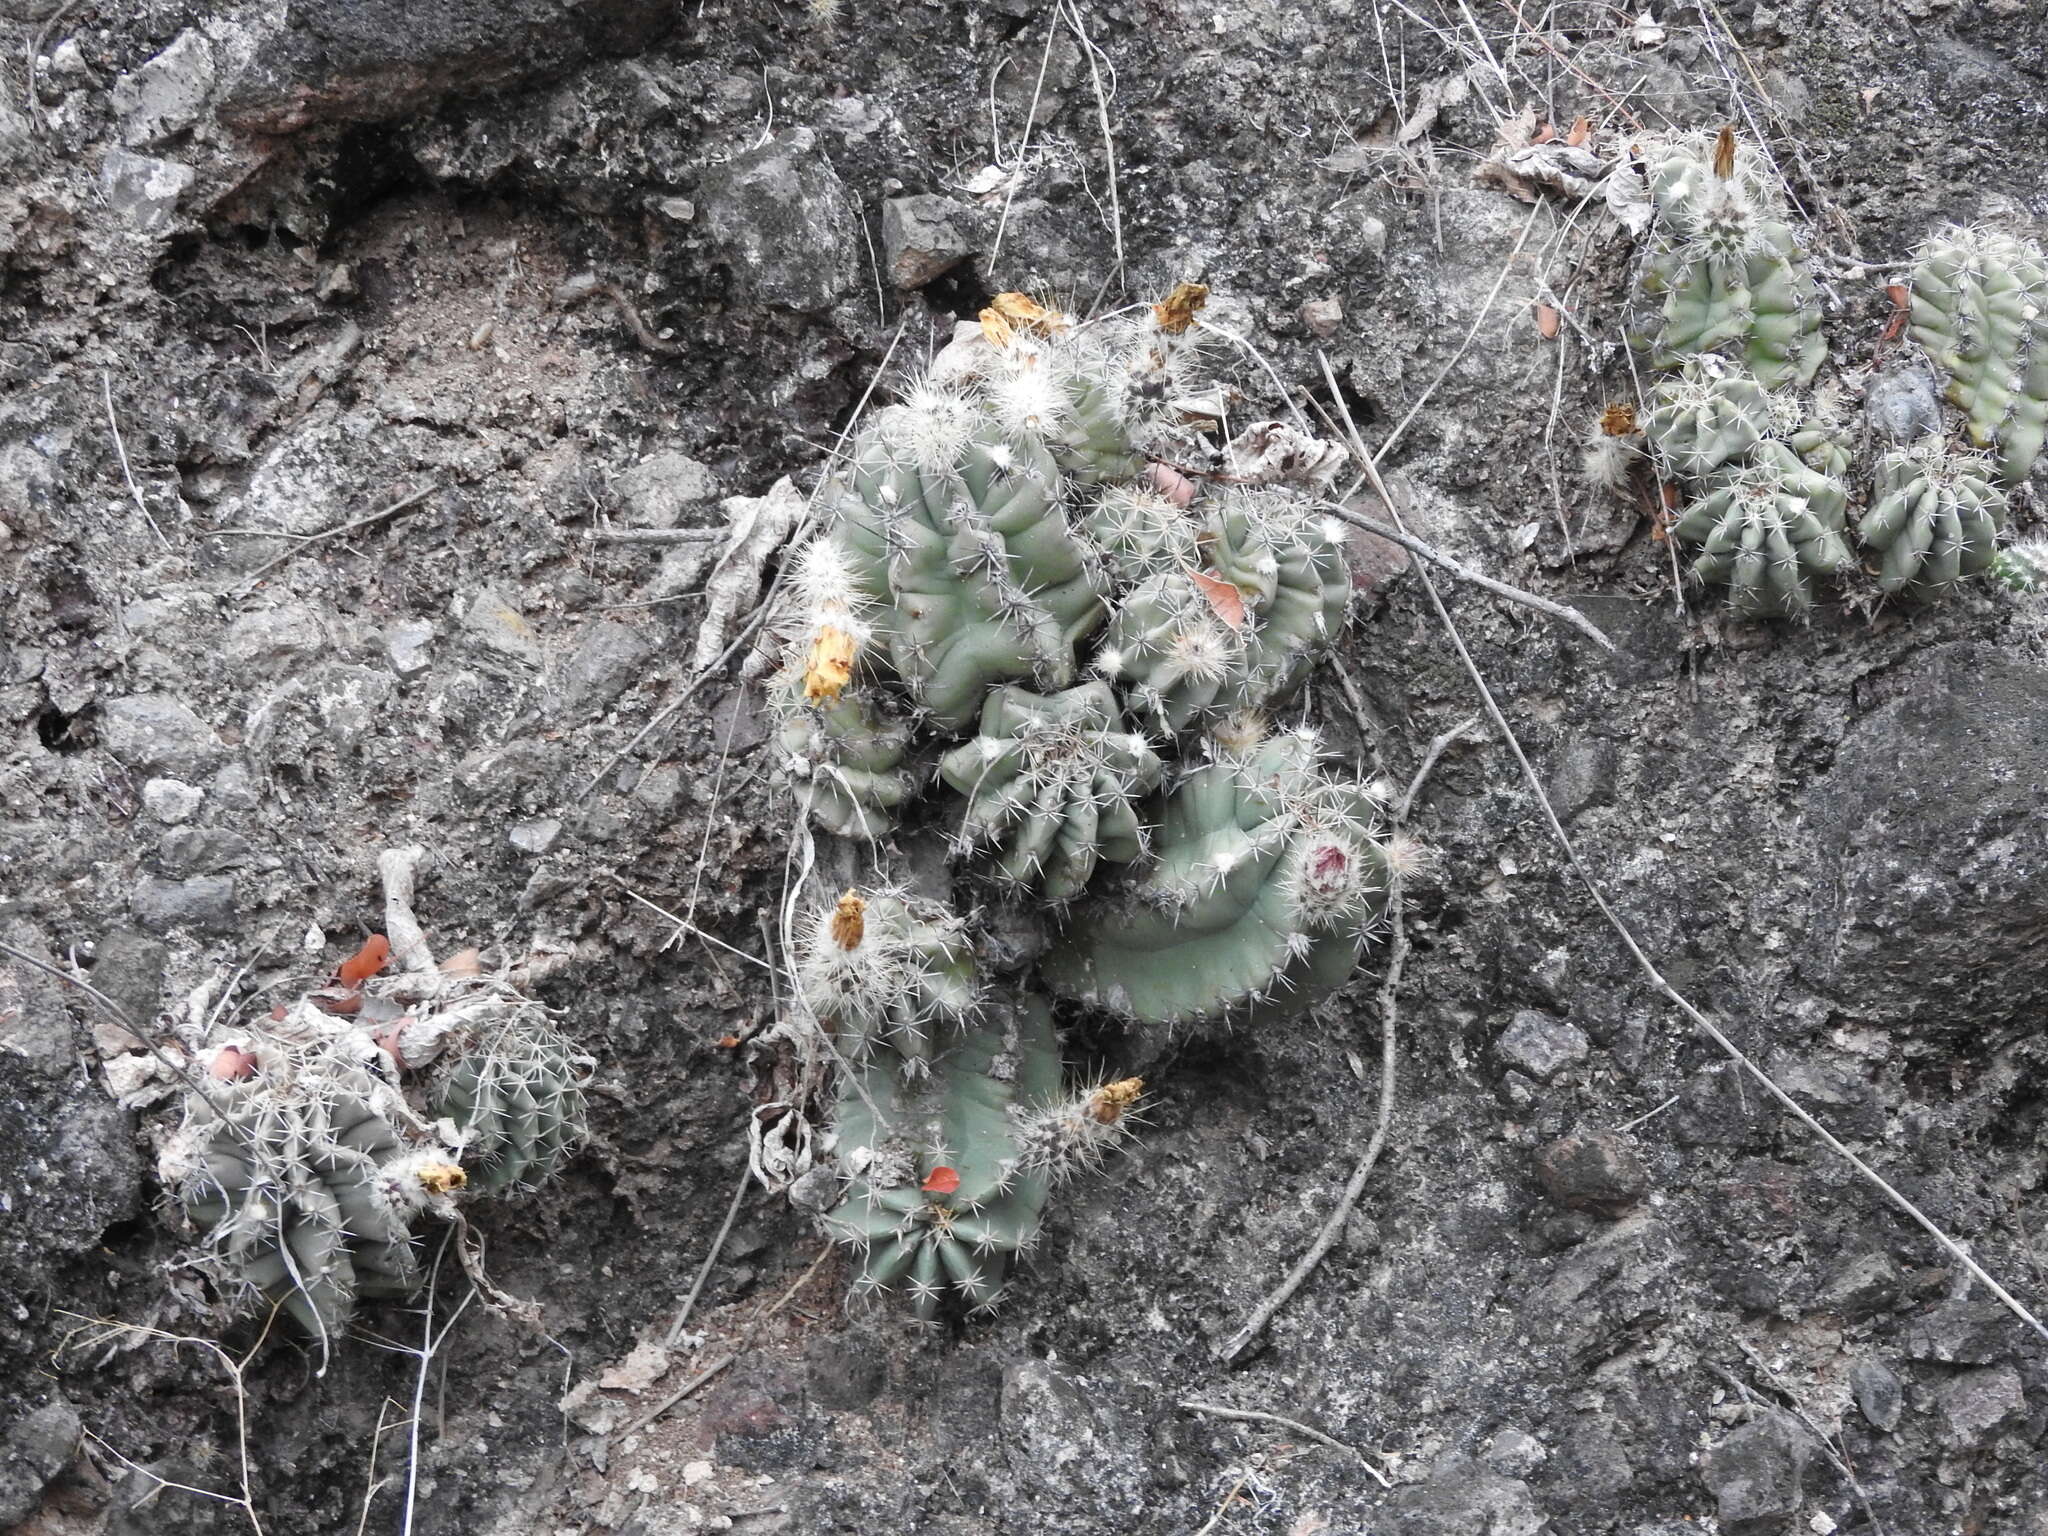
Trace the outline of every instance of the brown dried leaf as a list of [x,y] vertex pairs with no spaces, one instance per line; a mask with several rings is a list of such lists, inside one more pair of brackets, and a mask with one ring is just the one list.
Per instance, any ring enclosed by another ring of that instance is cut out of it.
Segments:
[[1546,339],[1555,339],[1559,333],[1561,322],[1560,311],[1548,304],[1539,302],[1534,305],[1534,314],[1539,333]]
[[1197,314],[1207,301],[1210,291],[1205,284],[1184,281],[1177,284],[1165,299],[1153,306],[1155,317],[1162,331],[1170,335],[1182,334],[1192,325]]
[[452,976],[476,976],[481,974],[481,951],[474,946],[454,953],[442,961],[438,968],[442,974]]
[[1218,617],[1233,630],[1244,630],[1247,622],[1245,605],[1242,593],[1234,584],[1206,572],[1189,571],[1190,578]]
[[1565,143],[1574,147],[1582,146],[1588,142],[1592,133],[1592,126],[1588,118],[1581,116],[1574,121],[1566,137]]

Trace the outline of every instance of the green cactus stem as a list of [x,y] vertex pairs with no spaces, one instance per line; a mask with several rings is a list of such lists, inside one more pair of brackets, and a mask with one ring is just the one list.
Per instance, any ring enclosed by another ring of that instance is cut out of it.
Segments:
[[1951,228],[1923,244],[1911,274],[1910,335],[1948,376],[1947,398],[1964,413],[1972,443],[1995,453],[1997,478],[2011,486],[2029,477],[2048,434],[2048,261],[2038,246],[1992,229]]
[[549,1025],[537,1004],[520,1008],[453,1064],[437,1097],[436,1114],[452,1120],[463,1137],[462,1158],[471,1183],[486,1194],[535,1188],[553,1174],[587,1135],[581,1064],[571,1044]]
[[1155,845],[1156,863],[1141,880],[1104,905],[1078,910],[1040,968],[1055,991],[1149,1023],[1207,1019],[1248,1003],[1283,1012],[1310,1005],[1349,977],[1385,901],[1385,854],[1375,835],[1374,801],[1364,785],[1331,779],[1317,767],[1313,741],[1295,733],[1262,743],[1242,755],[1231,754],[1186,776],[1168,795]]
[[874,841],[894,829],[896,812],[915,796],[921,777],[909,760],[910,730],[907,723],[886,719],[868,698],[851,692],[812,704],[799,695],[788,697],[779,740],[791,779],[803,785],[806,808],[817,823],[838,836]]
[[994,874],[1007,882],[1041,889],[1048,900],[1062,903],[1081,893],[1100,859],[1125,864],[1141,855],[1145,839],[1135,803],[1160,783],[1161,760],[1142,736],[1124,730],[1116,697],[1107,684],[1095,681],[1047,698],[1010,685],[992,691],[984,707],[979,736],[941,759],[940,777],[969,801],[959,837],[963,850],[986,845],[995,849]]
[[1702,584],[1726,587],[1730,608],[1745,618],[1790,617],[1806,614],[1813,605],[1813,581],[1840,572],[1852,558],[1840,534],[1841,487],[1808,469],[1786,445],[1773,442],[1762,461],[1724,480],[1717,488],[1694,500],[1671,530],[1677,538],[1702,547],[1691,571]]
[[858,1068],[842,1090],[837,1111],[839,1165],[852,1181],[846,1195],[824,1220],[830,1233],[861,1252],[857,1293],[906,1292],[919,1322],[935,1322],[949,1293],[973,1309],[991,1309],[1002,1295],[1009,1264],[1036,1239],[1056,1172],[1026,1144],[1029,1119],[1058,1101],[1062,1079],[1050,1008],[1035,995],[993,999],[976,1021],[955,1032],[928,1075],[911,1079],[877,1060]]
[[1690,484],[1703,483],[1724,469],[1741,465],[1772,428],[1773,414],[1770,398],[1752,376],[1708,356],[1686,360],[1679,378],[1660,383],[1655,390],[1655,405],[1643,425],[1648,441],[1671,477]]
[[318,1094],[300,1095],[262,1080],[214,1085],[211,1096],[226,1108],[225,1118],[195,1099],[178,1140],[183,1152],[167,1155],[167,1171],[187,1217],[205,1234],[208,1252],[226,1274],[284,1312],[323,1345],[339,1336],[357,1296],[409,1296],[420,1281],[410,1242],[408,1205],[392,1182],[418,1173],[406,1166],[407,1147],[394,1126],[371,1102],[367,1073],[352,1082],[340,1074]]
[[1750,150],[1726,131],[1714,141],[1678,146],[1663,155],[1651,178],[1662,244],[1645,268],[1645,291],[1664,299],[1662,332],[1655,361],[1658,367],[1676,367],[1692,355],[1734,349],[1759,384],[1770,390],[1811,385],[1826,354],[1820,331],[1820,295],[1773,184]]
[[967,404],[930,390],[911,405],[893,408],[855,450],[852,468],[833,485],[834,541],[899,678],[939,727],[956,734],[972,724],[989,685],[1022,680],[1052,690],[1072,684],[1077,645],[1103,621],[1107,579],[1091,546],[1071,525],[1062,503],[1062,475],[1043,439],[1028,434],[1006,435]]
[[1951,448],[1935,437],[1910,447],[1891,451],[1879,463],[1870,505],[1857,524],[1860,538],[1880,556],[1879,586],[1885,593],[1923,600],[1936,598],[1962,578],[1991,568],[1997,556],[1996,542],[2006,520],[2007,497],[1995,481],[1996,468],[1987,454]]

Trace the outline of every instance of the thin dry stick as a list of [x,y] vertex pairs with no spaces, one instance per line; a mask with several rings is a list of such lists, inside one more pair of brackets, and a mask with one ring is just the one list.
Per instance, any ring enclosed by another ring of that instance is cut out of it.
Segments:
[[[177,1345],[192,1345],[212,1354],[227,1372],[234,1388],[238,1449],[240,1497],[169,1481],[131,1461],[95,1433],[90,1437],[128,1467],[155,1481],[159,1492],[166,1487],[241,1507],[256,1536],[263,1536],[263,1528],[253,1505],[245,1371],[266,1341],[279,1308],[273,1307],[251,1348],[237,1361],[213,1340],[173,1334],[155,1328],[91,1318],[62,1309],[60,1315],[75,1318],[88,1327],[105,1331],[99,1336],[133,1334]],[[61,1355],[76,1334],[87,1331],[82,1327],[69,1333],[55,1352]]]
[[1180,1402],[1177,1406],[1184,1411],[1200,1413],[1232,1421],[1274,1424],[1322,1444],[1357,1456],[1368,1472],[1385,1489],[1393,1485],[1362,1451],[1299,1421],[1276,1414],[1253,1410],[1240,1409],[1190,1400]]
[[64,0],[32,35],[27,44],[25,67],[25,102],[32,129],[39,135],[43,129],[42,111],[36,88],[37,61],[50,34],[78,4],[80,0]]
[[[1398,527],[1389,526],[1337,502],[1325,502],[1322,509],[1336,517],[1399,546],[1496,595],[1571,625],[1613,654],[1618,646],[1582,613],[1556,601],[1519,589],[1475,570]],[[1393,503],[1375,486],[1375,494],[1394,512]]]
[[675,926],[679,935],[688,934],[753,965],[770,971],[772,978],[774,971],[772,963],[743,951],[690,922],[672,913],[626,886],[614,875],[613,880],[629,898],[650,909]]
[[[1417,568],[1440,622],[1495,726],[1508,745],[1552,835],[1587,894],[1651,985],[1791,1114],[1933,1238],[2020,1320],[2047,1342],[2048,1327],[2014,1297],[1960,1245],[1785,1092],[1782,1087],[1668,982],[1642,949],[1633,932],[1610,905],[1564,829],[1541,782],[1470,653],[1427,569]],[[1399,514],[1386,492],[1346,410],[1346,430],[1379,494],[1398,520]]]
[[[1389,1132],[1396,1090],[1398,993],[1408,948],[1404,917],[1403,876],[1397,865],[1390,870],[1388,880],[1389,949],[1386,970],[1377,997],[1382,1029],[1381,1078],[1376,1121],[1371,1138],[1335,1206],[1310,1247],[1277,1288],[1253,1310],[1243,1325],[1216,1352],[1226,1366],[1238,1360],[1271,1320],[1309,1278],[1338,1239],[1381,1154]],[[1394,832],[1403,830],[1414,800],[1444,751],[1475,723],[1467,719],[1433,740],[1394,815]]]
[[[1023,131],[1019,139],[1015,167],[1010,176],[1003,206],[989,256],[991,263],[999,253],[1017,189],[1022,180],[1025,161],[1057,31],[1056,21],[1048,21],[1045,44]],[[993,100],[993,79],[990,93]],[[992,132],[995,126],[992,111]]]
[[168,549],[169,542],[151,513],[133,474],[115,412],[111,391],[110,374],[102,372],[103,395],[107,417],[125,482],[140,512],[161,543]]
[[1236,1481],[1223,1498],[1206,1523],[1196,1532],[1194,1536],[1211,1536],[1241,1492],[1251,1476],[1250,1469],[1246,1468],[1239,1475]]
[[743,1159],[738,1182],[735,1187],[723,1221],[664,1340],[665,1347],[675,1347],[700,1295],[733,1227],[751,1181],[751,1167]]
[[1126,264],[1120,210],[1115,145],[1106,96],[1098,63],[1101,51],[1088,36],[1074,0],[1062,0],[1065,15],[1081,46],[1089,66],[1104,149],[1110,200],[1115,259],[1113,271],[1121,274]]
[[738,1360],[750,1347],[760,1328],[773,1318],[822,1267],[833,1251],[833,1245],[828,1242],[800,1277],[763,1313],[748,1326],[736,1348],[707,1366],[672,1394],[651,1408],[626,1428],[621,1439],[638,1433]]
[[[431,485],[426,488],[376,511],[315,533],[302,535],[281,530],[259,530],[263,536],[289,538],[299,540],[293,547],[264,564],[246,578],[245,591],[251,589],[265,575],[304,552],[315,543],[365,527],[413,507],[438,491],[439,485]],[[240,530],[216,530],[226,532]]]
[[404,1509],[401,1531],[403,1536],[413,1536],[420,1450],[419,1434],[428,1369],[435,1354],[479,1292],[473,1286],[437,1335],[432,1325],[439,1266],[450,1241],[456,1242],[460,1251],[459,1233],[450,1232],[444,1238],[431,1270],[424,1310],[425,1319],[408,1429],[408,1460]]

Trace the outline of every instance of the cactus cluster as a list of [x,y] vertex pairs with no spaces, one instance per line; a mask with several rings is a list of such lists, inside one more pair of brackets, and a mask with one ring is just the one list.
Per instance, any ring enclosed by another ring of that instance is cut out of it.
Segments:
[[[861,1290],[907,1290],[919,1319],[934,1320],[949,1296],[970,1310],[996,1300],[1013,1256],[1030,1246],[1061,1175],[1093,1164],[1129,1130],[1141,1085],[1135,1080],[1064,1089],[1049,994],[1153,1024],[1279,1017],[1326,996],[1354,971],[1383,899],[1385,862],[1370,791],[1324,768],[1308,732],[1269,737],[1263,717],[1296,694],[1342,624],[1351,588],[1342,530],[1281,467],[1249,474],[1185,427],[1173,403],[1194,396],[1196,288],[1160,305],[1086,326],[1006,294],[861,436],[821,497],[828,517],[796,565],[775,688],[788,776],[811,820],[883,861],[938,839],[981,923],[886,879],[820,906],[799,943],[799,994],[843,1068],[835,1113],[836,1166],[847,1185],[825,1218],[832,1233],[861,1249]],[[1302,461],[1325,464],[1334,450],[1314,442]]]
[[[1696,551],[1690,571],[1701,583],[1724,589],[1730,609],[1748,618],[1796,617],[1812,609],[1818,582],[1852,569],[1850,505],[1853,457],[1828,386],[1809,394],[1825,356],[1817,291],[1771,183],[1731,130],[1707,143],[1679,143],[1655,154],[1649,176],[1660,241],[1645,266],[1645,292],[1662,299],[1661,330],[1648,344],[1661,378],[1642,428],[1660,471],[1688,497],[1670,532]],[[1978,451],[1951,447],[1940,433],[1891,449],[1877,465],[1855,530],[1887,595],[1927,601],[1994,563],[2007,512],[2004,489],[2029,474],[2048,431],[2048,348],[2035,346],[2048,326],[2048,265],[2037,248],[1993,232],[1957,229],[1933,237],[1917,256],[1910,287],[1911,334],[1949,379],[1948,394]]]
[[539,1184],[584,1137],[582,1079],[588,1064],[548,1022],[545,1010],[500,976],[428,973],[377,980],[342,996],[332,988],[309,994],[253,1031],[238,1031],[213,1047],[206,1090],[188,1094],[182,1123],[162,1147],[159,1175],[202,1241],[202,1254],[223,1283],[262,1298],[326,1347],[346,1325],[356,1299],[409,1296],[421,1283],[411,1227],[422,1213],[450,1214],[457,1199]]

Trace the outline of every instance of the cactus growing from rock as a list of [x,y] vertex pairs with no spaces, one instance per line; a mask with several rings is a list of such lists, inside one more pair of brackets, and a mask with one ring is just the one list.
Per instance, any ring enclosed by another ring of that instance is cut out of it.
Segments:
[[1657,457],[1675,479],[1702,483],[1726,468],[1741,465],[1773,427],[1773,408],[1769,397],[1753,377],[1710,356],[1686,361],[1680,377],[1658,386],[1655,405],[1643,424],[1646,437]]
[[1995,453],[1998,477],[2008,485],[2024,481],[2032,470],[2048,432],[2048,262],[2039,247],[1996,230],[1960,227],[1948,229],[1922,245],[1910,276],[1910,329],[1913,337],[1948,377],[1947,397],[1963,412],[1972,443]]
[[919,1321],[935,1321],[943,1296],[954,1291],[974,1309],[994,1306],[1011,1260],[1034,1242],[1056,1174],[1041,1160],[1034,1160],[1026,1135],[1029,1118],[1059,1102],[1060,1064],[1049,1007],[1029,993],[994,1001],[972,1022],[951,1031],[930,1072],[913,1078],[879,1056],[856,1068],[843,1087],[836,1114],[840,1169],[852,1180],[847,1193],[826,1218],[827,1229],[862,1253],[857,1292],[907,1291]]
[[1879,464],[1871,504],[1859,520],[1858,534],[1881,558],[1879,585],[1883,592],[1925,600],[1937,596],[1963,577],[1989,569],[1997,557],[1996,541],[2006,518],[2006,494],[1994,481],[1994,466],[1987,454],[1952,448],[1935,436],[1915,445],[1887,453]]
[[249,1080],[218,1083],[207,1101],[192,1099],[185,1124],[167,1147],[161,1170],[225,1279],[248,1287],[293,1318],[310,1336],[326,1341],[338,1336],[357,1297],[409,1295],[420,1279],[410,1244],[409,1219],[432,1183],[459,1189],[464,1177],[449,1153],[431,1152],[425,1160],[406,1160],[413,1147],[386,1111],[391,1092],[371,1071],[326,1051],[265,1051],[265,1067]]
[[[846,892],[807,927],[796,957],[801,994],[843,1069],[835,1119],[838,1172],[851,1183],[826,1225],[862,1250],[861,1290],[909,1290],[917,1317],[933,1320],[949,1295],[978,1308],[999,1294],[1010,1257],[1033,1241],[1051,1186],[1128,1135],[1136,1079],[1062,1091],[1049,1007],[1022,973],[1045,949],[1044,923],[1061,930],[1040,979],[1160,1022],[1279,1013],[1339,986],[1354,968],[1385,886],[1368,793],[1321,772],[1304,738],[1266,742],[1256,716],[1295,694],[1342,624],[1351,589],[1342,530],[1290,482],[1291,466],[1314,466],[1318,493],[1342,451],[1300,436],[1289,453],[1243,464],[1184,430],[1167,407],[1191,386],[1192,318],[1203,291],[1187,287],[1147,312],[1081,328],[1017,295],[1003,295],[858,442],[826,493],[826,527],[799,562],[795,619],[782,617],[784,749],[813,819],[884,861],[934,827],[992,898],[1037,897],[1037,913],[1002,916],[979,949],[961,917],[895,883]],[[1173,760],[1202,749],[1220,759],[1165,788]],[[920,795],[928,764],[954,796]],[[912,706],[903,727],[892,724],[892,696]],[[1121,888],[1104,871],[1130,866]]]
[[1843,570],[1852,558],[1841,537],[1843,493],[1836,483],[1810,469],[1783,443],[1770,443],[1759,461],[1721,481],[1716,488],[1692,502],[1671,530],[1676,537],[1702,548],[1691,569],[1702,584],[1726,587],[1731,608],[1746,618],[1796,617],[1812,607],[1814,580]]
[[1106,911],[1068,929],[1041,965],[1055,991],[1149,1023],[1207,1018],[1246,1003],[1274,1011],[1296,1010],[1319,999],[1350,974],[1386,896],[1385,853],[1376,839],[1376,800],[1367,786],[1330,777],[1317,766],[1313,740],[1291,733],[1224,756],[1186,776],[1167,796],[1153,865]]

